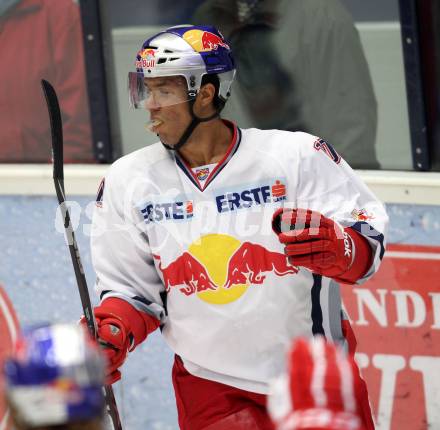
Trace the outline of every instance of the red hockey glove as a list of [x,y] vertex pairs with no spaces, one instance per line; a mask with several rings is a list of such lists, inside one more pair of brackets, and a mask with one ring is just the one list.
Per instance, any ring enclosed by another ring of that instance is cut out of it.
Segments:
[[153,317],[136,309],[124,300],[112,297],[103,301],[100,306],[94,308],[94,312],[96,321],[99,341],[108,360],[107,375],[107,384],[112,384],[121,378],[120,368],[126,359],[128,352],[133,350],[140,343],[146,339],[147,335],[156,329],[159,325],[159,321]]
[[315,211],[307,209],[285,209],[281,208],[274,213],[272,226],[281,243],[285,244],[285,252],[292,265],[305,267],[318,274],[346,283],[354,283],[363,276],[371,265],[372,250],[366,239],[351,228],[344,228],[332,220]]
[[365,386],[359,375],[359,370],[352,357],[346,355],[340,348],[321,337],[316,337],[312,339],[297,338],[292,344],[287,361],[288,373],[283,375],[273,383],[271,393],[268,400],[268,410],[277,430],[331,430],[335,429],[348,430],[357,430],[374,429],[368,402]]

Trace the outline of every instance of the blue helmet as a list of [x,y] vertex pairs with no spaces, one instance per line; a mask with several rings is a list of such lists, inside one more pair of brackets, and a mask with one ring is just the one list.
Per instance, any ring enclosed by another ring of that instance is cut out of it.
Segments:
[[6,360],[4,369],[6,378],[6,396],[16,415],[18,421],[27,427],[51,426],[89,420],[102,416],[104,409],[104,399],[102,388],[104,381],[104,360],[98,348],[83,328],[76,325],[56,324],[27,329],[17,342],[13,356]]
[[235,74],[235,64],[230,47],[218,30],[212,26],[181,25],[169,28],[146,40],[137,54],[135,64],[137,72],[129,72],[129,79],[130,105],[136,107],[140,107],[145,96],[142,92],[144,87],[143,78],[182,76],[185,80],[188,93],[188,100],[194,99],[201,86],[203,76],[213,74],[217,75],[219,79],[219,87],[218,96],[223,105],[230,95],[230,90]]

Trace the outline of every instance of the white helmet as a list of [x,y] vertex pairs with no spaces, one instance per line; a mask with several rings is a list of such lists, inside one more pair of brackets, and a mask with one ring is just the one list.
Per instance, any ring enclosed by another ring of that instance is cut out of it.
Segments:
[[203,26],[184,25],[169,28],[155,35],[144,42],[136,57],[136,72],[129,72],[129,86],[130,106],[137,108],[143,108],[144,102],[149,96],[148,89],[144,84],[144,78],[179,76],[183,77],[186,82],[185,96],[173,97],[161,101],[163,106],[194,100],[201,86],[203,75],[217,75],[219,80],[218,97],[218,110],[219,112],[230,95],[230,90],[235,74],[235,65],[230,48],[219,31],[214,26]]
[[26,328],[16,343],[13,354],[5,362],[4,372],[6,379],[5,392],[14,412],[14,420],[26,428],[38,428],[48,426],[57,426],[69,423],[84,422],[101,418],[104,412],[104,397],[102,391],[105,375],[105,359],[96,343],[91,339],[83,327],[73,324],[55,324]]

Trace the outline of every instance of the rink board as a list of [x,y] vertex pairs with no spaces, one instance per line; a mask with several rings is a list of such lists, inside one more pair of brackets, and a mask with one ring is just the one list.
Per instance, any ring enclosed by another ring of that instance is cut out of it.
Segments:
[[342,286],[343,299],[358,340],[357,358],[369,388],[370,398],[376,417],[378,429],[424,429],[429,422],[435,428],[440,428],[440,411],[437,407],[440,403],[440,290],[439,286],[440,272],[440,247],[401,245],[390,245],[379,272],[371,281],[354,288],[346,285]]
[[[12,304],[6,293],[0,285],[0,369],[3,368],[4,360],[11,352],[19,330],[18,319]],[[9,429],[10,423],[9,409],[6,407],[5,400],[3,396],[3,389],[4,381],[0,371],[0,430],[4,430]]]

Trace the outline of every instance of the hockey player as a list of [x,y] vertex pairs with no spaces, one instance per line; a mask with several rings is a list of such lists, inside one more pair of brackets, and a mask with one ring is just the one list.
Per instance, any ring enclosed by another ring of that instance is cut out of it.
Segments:
[[27,329],[17,341],[13,354],[5,362],[4,370],[6,381],[6,396],[15,430],[48,430],[52,429],[63,430],[99,430],[104,428],[103,424],[104,400],[102,389],[104,381],[104,360],[99,349],[83,328],[76,325],[56,324]]
[[[111,166],[100,188],[93,223],[91,246],[101,304],[95,310],[100,338],[115,347],[106,351],[111,362],[110,383],[120,378],[119,369],[130,352],[159,326],[166,341],[176,354],[173,375],[180,429],[188,430],[272,429],[272,425],[265,408],[270,379],[284,368],[283,358],[292,338],[320,334],[352,351],[354,345],[348,321],[342,311],[338,282],[362,283],[376,272],[384,253],[384,234],[388,219],[383,207],[342,158],[321,138],[304,133],[274,130],[242,129],[218,116],[230,94],[235,69],[232,54],[227,43],[215,28],[203,26],[178,26],[166,30],[146,40],[135,58],[136,70],[128,74],[131,104],[150,113],[148,128],[158,135],[159,142],[122,157]],[[367,395],[364,388],[363,421],[366,428],[373,428]]]
[[268,408],[277,430],[364,430],[361,417],[362,400],[363,396],[357,366],[351,356],[347,356],[338,346],[330,342],[326,342],[322,336],[318,336],[308,340],[300,337],[293,342],[288,355],[287,364],[287,371],[271,383],[271,392],[268,403]]

